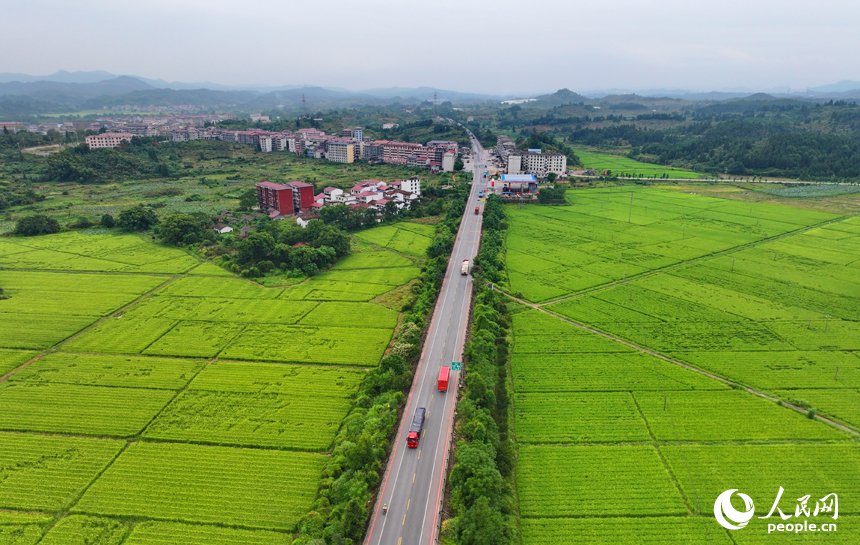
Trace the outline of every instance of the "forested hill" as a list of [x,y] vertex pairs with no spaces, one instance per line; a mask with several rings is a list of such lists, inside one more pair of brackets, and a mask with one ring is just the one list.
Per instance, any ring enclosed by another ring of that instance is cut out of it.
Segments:
[[[514,130],[525,136],[534,131],[547,133],[571,146],[584,145],[625,153],[630,157],[645,162],[673,166],[705,173],[750,176],[783,177],[814,181],[860,181],[860,107],[853,101],[817,102],[775,98],[759,93],[742,99],[718,102],[696,103],[662,100],[653,104],[652,111],[644,113],[632,103],[603,104],[600,108],[583,103],[542,109],[504,108],[495,113],[495,128]],[[622,106],[622,110],[613,110],[612,105]]]

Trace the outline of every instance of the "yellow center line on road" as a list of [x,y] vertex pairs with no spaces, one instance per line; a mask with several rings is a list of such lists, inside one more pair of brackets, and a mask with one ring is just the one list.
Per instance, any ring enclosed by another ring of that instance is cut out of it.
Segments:
[[406,515],[404,514],[402,525],[405,525],[405,521]]
[[402,539],[402,538],[401,536],[398,540],[398,545],[401,545]]
[[416,474],[415,472],[413,475],[413,481],[412,479],[413,484],[415,482]]
[[420,460],[421,452],[421,450],[419,450],[418,455],[418,460]]
[[407,506],[407,510],[408,512],[411,503],[411,499],[412,498],[408,499]]

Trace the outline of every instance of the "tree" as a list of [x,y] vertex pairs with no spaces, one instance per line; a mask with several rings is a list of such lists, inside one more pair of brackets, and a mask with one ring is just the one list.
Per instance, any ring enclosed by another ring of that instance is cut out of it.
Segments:
[[16,223],[15,234],[26,236],[32,236],[56,233],[60,231],[60,226],[57,220],[43,215],[38,214],[28,217],[22,218]]
[[461,158],[458,157],[455,161],[454,164],[454,170],[457,171],[462,171],[464,167],[464,163]]
[[118,227],[128,231],[145,231],[153,227],[158,223],[158,219],[154,211],[150,208],[143,205],[137,205],[121,212],[116,223]]
[[551,172],[547,174],[547,179],[549,183],[554,183],[557,178],[557,174],[555,172]]
[[505,541],[505,529],[502,515],[491,507],[489,498],[481,496],[460,520],[461,540],[462,545],[502,545]]
[[362,537],[364,532],[367,515],[367,509],[357,501],[352,498],[348,503],[342,517],[343,532],[346,537],[352,539],[357,543]]
[[269,233],[256,231],[251,233],[248,237],[243,240],[239,241],[236,245],[238,252],[239,261],[245,263],[255,263],[269,258],[275,248],[275,243],[274,239]]
[[388,201],[384,206],[384,214],[386,219],[393,219],[398,215],[399,211],[398,207],[394,201]]
[[206,235],[211,231],[207,228],[211,220],[204,214],[174,214],[164,219],[157,228],[157,232],[160,239],[165,242],[175,244],[191,244],[200,242],[208,237]]
[[249,210],[258,204],[258,200],[256,194],[256,190],[253,188],[249,188],[242,192],[239,199],[239,204],[240,208],[244,209]]
[[111,228],[115,226],[115,221],[112,215],[108,214],[104,214],[101,218],[100,222],[102,226],[107,228]]

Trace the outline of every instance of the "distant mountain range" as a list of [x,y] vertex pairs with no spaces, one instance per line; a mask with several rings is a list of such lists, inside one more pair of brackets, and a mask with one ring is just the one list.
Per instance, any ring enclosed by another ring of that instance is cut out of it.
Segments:
[[[213,108],[235,108],[241,111],[264,110],[280,107],[297,109],[305,104],[314,110],[369,104],[382,105],[395,103],[412,104],[434,99],[459,103],[494,101],[528,96],[501,96],[461,92],[423,87],[412,88],[392,87],[353,91],[348,89],[305,85],[264,86],[246,85],[227,86],[208,82],[185,83],[114,74],[105,71],[71,72],[62,70],[50,75],[38,76],[16,73],[0,73],[0,116],[21,116],[70,111],[91,110],[120,105],[153,106],[170,106],[190,104]],[[611,89],[580,94],[565,88],[554,93],[531,95],[539,100],[528,104],[535,106],[550,106],[583,102],[625,102],[660,97],[699,101],[723,101],[735,99],[763,100],[753,90],[743,89],[703,93],[674,89],[656,89],[635,91],[624,89]],[[860,99],[860,82],[844,80],[840,82],[791,93],[787,87],[765,90],[772,99]]]
[[124,78],[132,78],[147,84],[153,89],[194,90],[203,89],[225,91],[255,91],[261,93],[307,89],[320,89],[346,95],[368,96],[378,98],[392,98],[432,100],[435,91],[439,100],[450,100],[469,101],[505,98],[493,95],[458,92],[427,87],[411,88],[396,87],[354,91],[342,88],[322,87],[307,84],[299,85],[265,86],[255,85],[225,85],[208,82],[168,82],[162,79],[151,79],[133,75],[121,76],[104,71],[72,72],[62,70],[48,76],[35,76],[18,73],[0,73],[0,84],[14,82],[28,83],[41,82],[52,82],[74,84],[91,84]]

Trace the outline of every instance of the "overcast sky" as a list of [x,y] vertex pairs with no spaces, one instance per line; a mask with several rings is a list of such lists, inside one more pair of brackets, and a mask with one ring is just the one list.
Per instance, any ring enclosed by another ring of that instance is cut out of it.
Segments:
[[326,0],[2,0],[3,38],[0,42],[0,71],[44,75],[60,70],[99,70],[174,81],[272,85],[310,84],[354,89],[425,86],[491,94],[530,93],[567,87],[573,90],[675,88],[698,90],[793,88],[799,90],[845,79],[860,80],[860,3],[856,0],[721,0],[664,0],[653,2],[630,0]]

